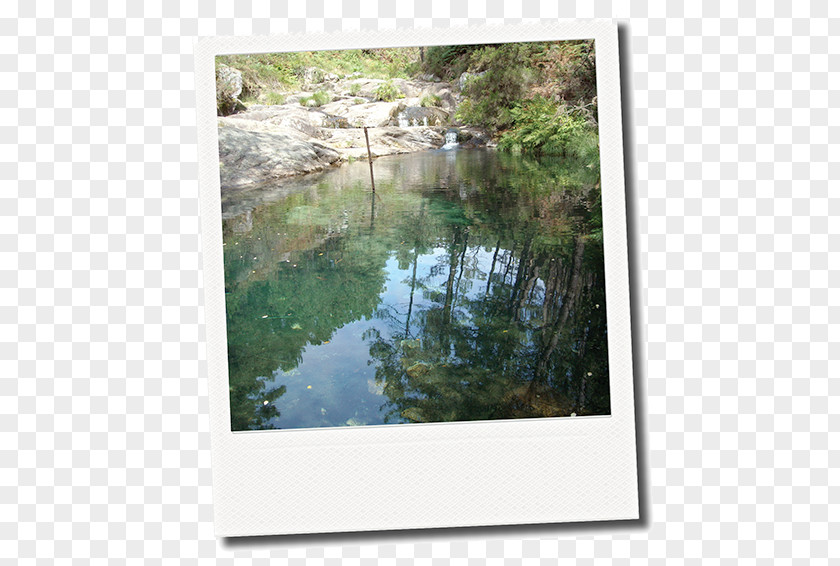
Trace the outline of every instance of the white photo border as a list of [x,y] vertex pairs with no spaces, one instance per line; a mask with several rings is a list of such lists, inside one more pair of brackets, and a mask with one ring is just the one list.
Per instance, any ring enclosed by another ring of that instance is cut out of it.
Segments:
[[[271,36],[202,38],[196,46],[196,87],[200,187],[215,528],[216,536],[241,536],[639,519],[626,213],[617,25],[608,21],[580,21],[551,24]],[[214,56],[224,54],[539,41],[595,38],[600,145],[611,414],[605,417],[547,418],[470,422],[391,425],[232,433],[230,418]]]

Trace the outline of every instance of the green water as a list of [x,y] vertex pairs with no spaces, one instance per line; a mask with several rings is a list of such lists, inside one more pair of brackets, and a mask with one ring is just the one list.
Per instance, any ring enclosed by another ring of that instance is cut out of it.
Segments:
[[223,199],[224,253],[232,430],[301,428],[605,414],[610,412],[604,268],[597,172],[565,161],[534,161],[493,151],[464,149],[384,157],[375,161],[376,195],[371,195],[368,163],[356,163]]

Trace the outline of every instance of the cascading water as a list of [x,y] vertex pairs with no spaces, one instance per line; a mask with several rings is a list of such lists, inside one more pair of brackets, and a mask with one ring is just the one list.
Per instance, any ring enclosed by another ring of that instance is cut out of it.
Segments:
[[457,132],[453,131],[450,131],[445,134],[445,144],[440,149],[446,150],[450,150],[455,148],[459,145],[457,141]]
[[399,113],[397,117],[399,127],[403,128],[407,128],[409,126],[409,122],[405,113]]

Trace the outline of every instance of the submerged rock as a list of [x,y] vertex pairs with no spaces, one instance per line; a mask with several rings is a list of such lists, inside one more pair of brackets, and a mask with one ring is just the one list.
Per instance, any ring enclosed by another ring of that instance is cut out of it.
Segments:
[[400,341],[400,347],[407,350],[415,349],[419,347],[421,343],[420,339],[405,339]]
[[406,419],[413,422],[427,422],[427,418],[421,409],[415,407],[411,407],[406,409],[401,412],[401,416]]
[[423,362],[418,361],[413,364],[406,369],[406,373],[413,378],[417,378],[422,376],[428,373],[431,369],[429,365]]
[[385,382],[378,382],[373,379],[367,379],[367,387],[370,394],[377,395],[383,395],[385,388]]

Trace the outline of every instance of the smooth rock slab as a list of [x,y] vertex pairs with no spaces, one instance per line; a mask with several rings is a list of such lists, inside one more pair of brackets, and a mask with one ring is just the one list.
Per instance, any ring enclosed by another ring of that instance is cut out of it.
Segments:
[[303,140],[298,136],[278,131],[251,131],[236,127],[224,126],[219,128],[220,177],[222,190],[243,188],[263,184],[289,176],[318,171],[341,161],[341,155],[335,149],[311,140]]

